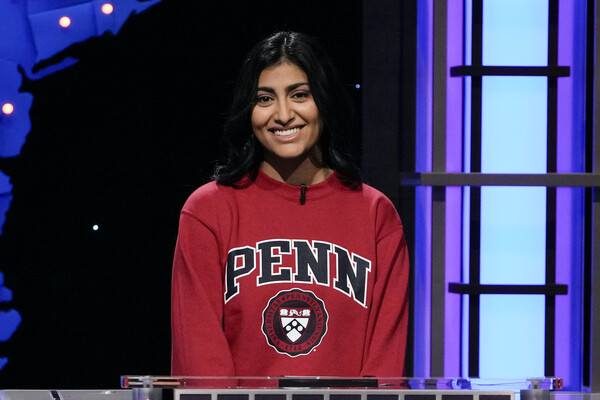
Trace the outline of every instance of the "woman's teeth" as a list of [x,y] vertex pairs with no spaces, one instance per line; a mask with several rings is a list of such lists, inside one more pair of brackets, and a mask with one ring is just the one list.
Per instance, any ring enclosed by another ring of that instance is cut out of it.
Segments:
[[273,133],[278,136],[287,136],[292,135],[300,131],[301,128],[297,127],[298,128],[294,128],[286,130],[274,130]]

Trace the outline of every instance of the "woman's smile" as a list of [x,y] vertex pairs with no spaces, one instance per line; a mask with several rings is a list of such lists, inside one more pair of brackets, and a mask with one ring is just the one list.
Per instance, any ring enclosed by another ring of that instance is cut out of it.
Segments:
[[275,128],[270,131],[275,135],[285,140],[291,140],[297,136],[301,131],[302,127],[294,127],[296,128],[292,128],[284,130],[277,129]]

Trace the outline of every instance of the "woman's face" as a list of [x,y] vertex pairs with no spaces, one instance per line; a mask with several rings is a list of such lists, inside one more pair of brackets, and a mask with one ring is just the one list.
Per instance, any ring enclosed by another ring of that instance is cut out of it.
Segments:
[[304,71],[294,64],[285,61],[280,64],[263,70],[259,77],[257,93],[257,102],[252,112],[251,123],[254,134],[265,150],[265,161],[272,163],[286,159],[291,159],[306,156],[317,147],[322,127],[318,109],[311,93],[307,77]]

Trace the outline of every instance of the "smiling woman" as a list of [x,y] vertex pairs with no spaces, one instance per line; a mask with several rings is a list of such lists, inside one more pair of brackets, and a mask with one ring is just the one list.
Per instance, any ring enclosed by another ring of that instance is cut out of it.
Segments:
[[[293,104],[314,104],[318,114],[319,128],[316,132],[318,136],[318,148],[322,154],[322,161],[316,160],[317,164],[323,164],[338,172],[341,178],[349,184],[360,182],[360,174],[351,156],[351,140],[354,128],[353,108],[345,89],[328,55],[316,40],[308,36],[295,33],[280,32],[271,36],[253,48],[242,66],[223,136],[227,154],[215,171],[214,177],[217,182],[227,185],[235,185],[240,179],[253,170],[257,169],[264,160],[264,145],[256,135],[253,126],[248,123],[261,108],[273,109],[273,104],[280,107],[283,100],[289,97],[293,90],[294,96]],[[266,79],[273,85],[278,81],[279,93],[275,93],[276,87],[267,86]],[[277,111],[291,112],[291,118],[297,117],[294,109]],[[292,103],[292,97],[286,102],[288,106]],[[286,124],[277,128],[289,128]],[[290,114],[283,117],[290,118]],[[287,123],[292,121],[278,121]]]
[[182,210],[173,268],[172,313],[172,375],[188,376],[403,376],[408,317],[408,254],[402,223],[392,203],[378,191],[363,183],[346,147],[353,123],[345,91],[327,55],[314,39],[299,33],[279,32],[260,42],[250,53],[241,71],[224,136],[228,155],[215,171],[215,181],[202,186],[191,195]]

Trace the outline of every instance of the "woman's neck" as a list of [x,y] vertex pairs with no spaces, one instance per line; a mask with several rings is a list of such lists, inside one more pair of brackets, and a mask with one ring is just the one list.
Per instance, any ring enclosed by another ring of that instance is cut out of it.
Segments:
[[334,171],[326,166],[317,165],[311,157],[307,157],[301,160],[295,159],[286,160],[279,158],[272,160],[266,157],[260,165],[260,169],[268,176],[273,179],[293,185],[311,185],[319,183],[328,178]]

